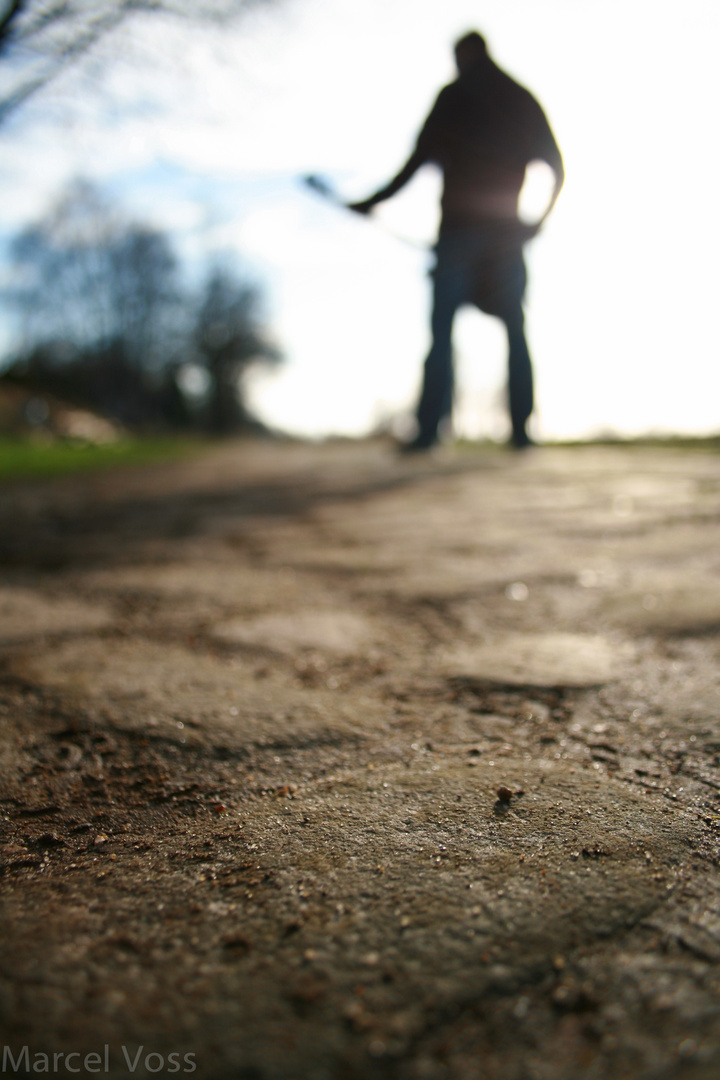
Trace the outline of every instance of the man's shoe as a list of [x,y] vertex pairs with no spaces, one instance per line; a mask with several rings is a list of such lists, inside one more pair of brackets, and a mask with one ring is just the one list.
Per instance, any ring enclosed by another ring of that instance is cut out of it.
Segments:
[[523,430],[514,432],[511,439],[511,444],[514,449],[525,449],[536,445],[524,429]]
[[427,452],[431,450],[438,445],[437,437],[431,437],[424,435],[418,435],[413,440],[399,444],[399,452],[402,454],[411,454]]

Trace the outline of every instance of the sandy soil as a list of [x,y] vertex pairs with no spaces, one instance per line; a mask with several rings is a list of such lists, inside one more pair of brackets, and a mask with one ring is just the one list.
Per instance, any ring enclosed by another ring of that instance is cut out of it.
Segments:
[[193,1072],[203,1080],[611,1080],[670,1077],[714,1080],[720,1073],[720,455],[675,449],[603,448],[450,451],[433,458],[401,460],[383,443],[310,445],[237,443],[181,464],[44,483],[7,485],[0,499],[0,1039],[23,1075],[50,1072],[142,1077]]

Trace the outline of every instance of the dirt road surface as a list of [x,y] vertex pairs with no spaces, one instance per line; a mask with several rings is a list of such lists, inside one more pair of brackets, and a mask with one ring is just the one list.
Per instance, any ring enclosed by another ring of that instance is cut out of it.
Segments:
[[400,459],[383,443],[313,445],[243,443],[221,446],[194,461],[118,473],[5,486],[0,501],[0,1015],[6,1072],[127,1076],[194,1075],[200,1080],[613,1080],[663,1077],[716,1080],[720,1071],[720,453],[666,448],[538,448],[525,454],[457,449],[434,458]]

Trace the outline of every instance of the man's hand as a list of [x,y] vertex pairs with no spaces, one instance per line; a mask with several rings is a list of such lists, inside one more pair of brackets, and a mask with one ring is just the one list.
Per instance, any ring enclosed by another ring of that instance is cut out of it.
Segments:
[[355,203],[349,203],[345,204],[347,209],[349,209],[361,215],[368,215],[376,203],[371,198],[363,201]]
[[536,223],[530,224],[522,222],[518,222],[516,229],[518,238],[523,245],[536,237],[541,229],[542,221]]
[[416,149],[401,170],[386,186],[376,191],[367,200],[346,204],[347,208],[362,215],[367,215],[375,206],[391,197],[407,183],[424,162],[423,157]]

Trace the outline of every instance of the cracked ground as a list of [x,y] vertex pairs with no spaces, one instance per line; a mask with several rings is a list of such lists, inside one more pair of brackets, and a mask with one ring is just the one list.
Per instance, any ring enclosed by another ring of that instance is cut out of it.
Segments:
[[16,1056],[28,1045],[29,1076],[71,1053],[105,1053],[112,1077],[164,1075],[190,1059],[201,1080],[556,1080],[717,1079],[720,1067],[720,455],[708,448],[543,447],[525,454],[459,449],[421,461],[397,459],[383,443],[304,445],[247,442],[218,447],[190,462],[45,482],[5,484],[0,500],[0,1006],[2,1040]]

